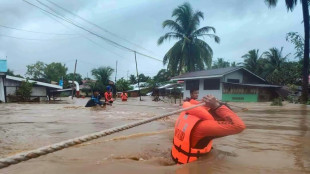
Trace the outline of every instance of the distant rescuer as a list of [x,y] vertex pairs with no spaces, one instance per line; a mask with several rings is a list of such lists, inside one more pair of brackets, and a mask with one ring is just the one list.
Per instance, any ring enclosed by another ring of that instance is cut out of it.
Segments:
[[121,93],[121,97],[122,101],[127,101],[128,96],[126,92],[124,91]]
[[[201,100],[206,104],[204,105],[181,113],[175,124],[175,129],[171,154],[174,161],[179,164],[183,164],[195,161],[201,156],[211,151],[212,147],[212,143],[213,139],[242,132],[245,128],[245,125],[241,119],[231,110],[225,105],[221,105],[215,97],[211,95],[207,95]],[[195,105],[187,101],[183,103],[183,108],[186,108]]]

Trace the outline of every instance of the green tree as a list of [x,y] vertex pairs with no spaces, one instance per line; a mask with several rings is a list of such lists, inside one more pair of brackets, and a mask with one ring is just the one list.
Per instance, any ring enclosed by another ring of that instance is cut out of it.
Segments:
[[287,58],[290,54],[287,54],[287,55],[283,57],[282,55],[283,47],[280,48],[282,49],[273,48],[269,49],[269,51],[264,52],[263,55],[268,62],[265,64],[264,68],[264,72],[268,74],[266,77],[266,80],[272,83],[279,84],[280,84],[282,80],[281,79],[283,75],[281,74],[281,70]]
[[46,82],[45,78],[45,74],[44,71],[46,67],[46,64],[43,63],[45,62],[37,61],[35,64],[27,65],[27,70],[26,75],[29,75],[31,79],[38,80],[38,81],[42,81]]
[[153,77],[153,79],[156,83],[165,82],[170,80],[171,76],[170,72],[165,69],[161,69],[157,74],[157,75]]
[[136,84],[137,82],[136,76],[134,75],[130,75],[129,80],[130,84]]
[[[303,68],[302,73],[303,71],[302,78],[303,76],[302,87],[302,95],[301,99],[303,103],[306,103],[308,99],[308,90],[309,78],[308,80],[309,72],[309,5],[308,0],[300,0],[300,1],[302,5],[303,18],[304,30],[305,35],[304,33],[305,38],[307,38],[304,43],[303,62]],[[297,4],[298,1],[296,0],[287,0],[285,1],[286,5],[288,11],[289,10],[293,11],[293,10]],[[279,0],[265,0],[265,3],[269,5],[269,7],[275,7],[278,1]]]
[[300,34],[299,36],[298,32],[290,32],[288,33],[287,33],[286,37],[286,41],[288,41],[294,44],[295,45],[295,49],[296,51],[294,55],[295,55],[295,58],[299,58],[297,59],[301,60],[303,59],[304,43],[304,39]]
[[26,81],[22,81],[20,86],[16,91],[16,96],[21,97],[19,98],[23,101],[29,101],[30,99],[30,98],[32,91],[33,83],[30,83],[27,79]]
[[101,89],[99,90],[104,90],[106,85],[109,83],[110,77],[114,71],[114,69],[108,66],[106,67],[102,67],[96,68],[91,70],[92,75],[94,76],[97,81],[96,84],[97,88]]
[[214,63],[212,67],[212,69],[221,68],[231,67],[230,66],[230,62],[226,61],[222,58],[218,58]]
[[44,74],[45,78],[49,81],[48,82],[54,81],[57,82],[61,79],[63,78],[61,77],[65,77],[68,69],[66,66],[61,64],[62,63],[57,62],[53,62],[51,63],[46,65],[45,69],[44,70]]
[[145,82],[149,79],[151,78],[149,76],[145,76],[142,72],[141,74],[139,74],[138,78],[139,76],[139,82]]
[[81,86],[82,82],[82,79],[83,81],[82,76],[82,75],[78,73],[77,72],[74,76],[74,73],[70,73],[66,75],[64,79],[64,80],[68,81],[69,80],[73,81],[71,80],[77,81]]
[[24,77],[18,74],[15,74],[13,70],[9,69],[7,69],[6,75],[17,77],[24,78]]
[[133,88],[130,87],[130,83],[126,80],[123,78],[122,78],[118,80],[117,79],[116,86],[117,91],[127,91]]
[[254,73],[258,75],[260,74],[261,70],[261,64],[259,64],[259,61],[262,57],[262,55],[259,55],[259,50],[257,50],[255,49],[251,50],[246,54],[241,57],[244,59],[244,63],[243,64],[245,68]]
[[167,66],[168,71],[170,71],[173,76],[178,75],[184,72],[188,72],[205,69],[205,66],[210,67],[212,60],[213,52],[211,48],[205,41],[199,38],[206,36],[212,38],[216,43],[220,43],[220,38],[214,34],[209,34],[210,31],[216,32],[215,28],[210,26],[206,26],[198,29],[201,19],[204,19],[204,14],[200,11],[194,11],[189,3],[185,3],[172,11],[172,17],[175,17],[175,20],[166,20],[162,23],[163,28],[170,28],[172,31],[165,34],[158,39],[158,45],[161,45],[165,40],[176,39],[178,40],[174,45],[165,55],[163,59],[163,65],[169,64]]

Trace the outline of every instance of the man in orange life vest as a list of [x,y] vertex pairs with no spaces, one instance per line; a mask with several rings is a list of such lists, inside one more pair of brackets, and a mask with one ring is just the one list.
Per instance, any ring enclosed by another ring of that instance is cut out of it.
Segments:
[[122,102],[123,101],[127,101],[128,96],[126,92],[124,90],[121,95]]
[[111,91],[111,89],[108,85],[107,89],[107,93],[106,91],[104,95],[105,97],[105,102],[108,104],[112,105],[113,101],[113,97],[112,99],[113,95]]
[[[201,156],[211,151],[212,147],[213,139],[242,132],[245,128],[245,125],[241,119],[231,110],[225,105],[221,105],[215,97],[211,95],[207,95],[201,100],[206,104],[204,105],[181,113],[175,124],[175,130],[172,147],[171,154],[174,161],[179,164],[183,164],[195,161]],[[198,101],[191,100],[183,103],[183,109],[197,104]]]

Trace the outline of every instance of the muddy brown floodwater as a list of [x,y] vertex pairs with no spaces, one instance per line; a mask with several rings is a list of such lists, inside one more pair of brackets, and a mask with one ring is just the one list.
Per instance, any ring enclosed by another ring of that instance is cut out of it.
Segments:
[[[216,139],[214,143],[214,149],[206,156],[195,162],[184,165],[174,165],[170,157],[171,142],[173,135],[173,126],[177,115],[150,123],[91,141],[31,160],[0,169],[0,173],[11,174],[49,174],[62,173],[71,174],[98,173],[128,174],[145,173],[151,174],[166,173],[188,174],[193,173],[284,173],[294,174],[299,173],[310,173],[310,106],[285,103],[284,107],[273,107],[268,103],[233,103],[239,106],[247,107],[249,111],[237,113],[246,123],[247,129],[240,134]],[[161,114],[178,109],[178,105],[156,102],[152,102],[149,97],[143,97],[144,101],[140,101],[136,98],[129,98],[129,102],[122,102],[118,100],[113,105],[105,109],[93,108],[84,108],[87,99],[76,99],[68,104],[24,104],[0,104],[0,157],[5,157],[53,143],[128,123]],[[241,111],[234,107],[236,112]]]

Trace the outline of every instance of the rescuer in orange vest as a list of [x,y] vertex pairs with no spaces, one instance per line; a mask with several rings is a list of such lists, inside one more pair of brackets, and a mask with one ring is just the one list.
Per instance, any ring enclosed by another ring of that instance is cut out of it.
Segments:
[[187,98],[183,101],[187,101],[191,103],[192,104],[197,104],[200,102],[198,101],[197,100],[199,95],[199,91],[197,90],[190,90],[190,98],[186,97]]
[[128,96],[126,92],[124,91],[121,93],[121,97],[122,101],[127,101]]
[[108,85],[107,90],[104,95],[105,97],[105,102],[108,104],[112,105],[113,101],[113,97],[112,99],[113,95],[109,86]]
[[[175,129],[171,154],[174,161],[179,164],[183,164],[195,161],[201,156],[211,151],[212,147],[212,139],[239,133],[245,129],[245,125],[241,119],[231,110],[225,105],[221,105],[215,97],[211,95],[206,95],[208,96],[203,97],[203,102],[205,102],[205,106],[201,106],[181,113],[175,124]],[[188,101],[183,103],[183,108],[186,108],[195,105]]]

